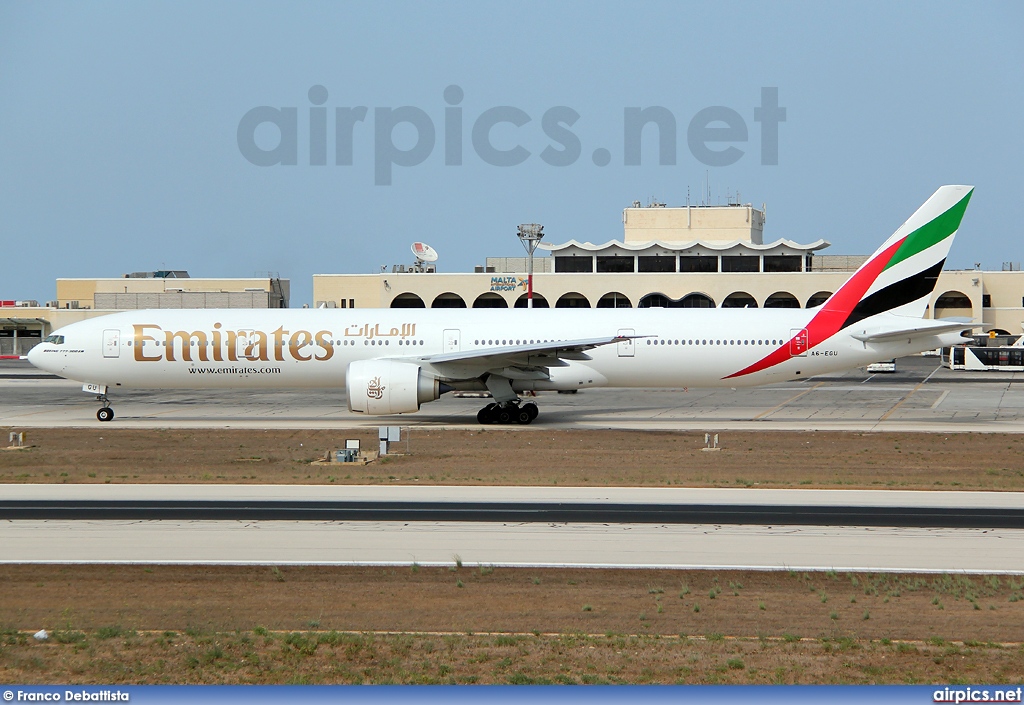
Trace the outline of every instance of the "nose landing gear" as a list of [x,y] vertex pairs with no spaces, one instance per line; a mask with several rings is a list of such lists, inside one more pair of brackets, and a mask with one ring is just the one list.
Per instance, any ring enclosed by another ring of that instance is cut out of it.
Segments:
[[520,405],[520,400],[489,404],[478,412],[477,417],[478,422],[485,425],[494,424],[510,424],[517,423],[521,425],[530,424],[539,414],[539,410],[536,404],[532,402]]
[[104,392],[103,394],[97,395],[97,401],[100,401],[104,405],[96,412],[97,419],[101,422],[106,422],[111,421],[114,417],[114,411],[110,406],[110,401]]

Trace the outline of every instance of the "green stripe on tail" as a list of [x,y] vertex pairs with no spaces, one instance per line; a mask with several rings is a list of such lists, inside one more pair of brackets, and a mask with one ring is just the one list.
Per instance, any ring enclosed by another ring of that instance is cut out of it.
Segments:
[[899,263],[940,242],[955,233],[959,227],[970,199],[973,193],[973,188],[966,196],[953,206],[935,218],[911,233],[905,238],[903,243],[887,264],[883,271],[888,269]]

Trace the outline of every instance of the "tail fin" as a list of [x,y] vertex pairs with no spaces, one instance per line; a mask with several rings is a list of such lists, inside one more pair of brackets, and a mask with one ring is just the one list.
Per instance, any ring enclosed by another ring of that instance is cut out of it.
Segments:
[[839,330],[871,316],[888,311],[919,318],[923,317],[930,297],[973,191],[971,186],[947,185],[939,188],[853,275],[823,306],[821,313]]
[[[826,301],[798,335],[753,364],[724,378],[736,378],[766,369],[789,359],[795,354],[794,349],[806,351],[828,339],[841,330],[871,316],[888,311],[895,311],[903,315],[922,318],[929,299],[973,191],[971,186],[942,186],[864,263],[842,287]],[[928,331],[934,333],[938,330],[931,326]]]

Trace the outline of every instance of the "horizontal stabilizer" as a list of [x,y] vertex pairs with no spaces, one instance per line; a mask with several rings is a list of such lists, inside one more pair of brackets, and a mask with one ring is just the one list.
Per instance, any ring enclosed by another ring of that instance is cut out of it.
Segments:
[[866,343],[883,343],[908,338],[919,338],[981,327],[983,324],[973,322],[969,319],[941,319],[932,323],[919,319],[911,319],[918,321],[917,325],[913,325],[903,328],[885,328],[852,333],[853,338]]

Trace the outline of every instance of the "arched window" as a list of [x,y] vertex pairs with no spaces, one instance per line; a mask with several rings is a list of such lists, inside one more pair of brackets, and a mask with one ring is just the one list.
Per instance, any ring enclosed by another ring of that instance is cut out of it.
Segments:
[[832,296],[832,292],[820,291],[811,296],[807,301],[805,308],[813,308],[821,305]]
[[562,295],[556,302],[555,308],[591,308],[589,300],[581,294],[576,292],[570,292]]
[[703,293],[693,292],[679,299],[671,299],[663,294],[659,293],[652,293],[642,297],[637,308],[715,308],[715,301],[710,297]]
[[662,294],[658,293],[646,294],[641,298],[638,304],[638,308],[667,308],[669,304],[669,299]]
[[632,308],[632,303],[624,294],[617,292],[609,292],[602,296],[597,303],[596,308]]
[[945,292],[938,297],[935,303],[936,317],[938,317],[940,311],[944,309],[949,310],[949,309],[970,310],[973,308],[970,298],[962,292],[955,290]]
[[800,308],[799,302],[793,294],[786,292],[776,292],[767,298],[764,305],[765,308]]
[[473,304],[473,308],[508,308],[508,304],[502,296],[494,292],[485,292],[476,298]]
[[740,292],[735,292],[726,297],[722,304],[721,308],[758,308],[757,300],[747,292]]
[[684,297],[678,302],[677,306],[683,308],[714,308],[716,305],[713,299],[704,293],[691,293]]
[[[535,291],[533,294],[533,308],[549,308],[549,304],[545,297],[539,294]],[[528,308],[528,295],[524,292],[516,301],[514,305],[515,308]]]
[[391,301],[390,308],[425,308],[425,304],[419,296],[413,293],[401,293]]
[[467,308],[466,304],[462,297],[457,294],[448,292],[439,295],[434,299],[431,305],[431,308]]

